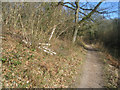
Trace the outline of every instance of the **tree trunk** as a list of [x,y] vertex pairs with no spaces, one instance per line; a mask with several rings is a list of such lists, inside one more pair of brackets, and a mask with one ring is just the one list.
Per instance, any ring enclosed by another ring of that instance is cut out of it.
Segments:
[[75,18],[75,25],[76,23],[75,27],[75,31],[73,37],[73,43],[75,43],[78,31],[78,17],[79,13],[78,15],[79,11],[79,1],[74,3],[76,4],[76,5]]

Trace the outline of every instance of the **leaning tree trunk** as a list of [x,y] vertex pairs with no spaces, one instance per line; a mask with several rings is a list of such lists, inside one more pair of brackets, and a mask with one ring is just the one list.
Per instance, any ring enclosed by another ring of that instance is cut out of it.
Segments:
[[76,4],[76,5],[75,18],[75,31],[73,37],[73,43],[75,43],[77,35],[78,29],[78,17],[79,13],[78,15],[79,11],[79,1],[74,3]]

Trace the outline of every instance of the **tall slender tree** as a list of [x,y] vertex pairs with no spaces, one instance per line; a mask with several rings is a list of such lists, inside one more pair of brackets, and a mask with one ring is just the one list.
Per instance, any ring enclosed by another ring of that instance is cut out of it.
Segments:
[[79,12],[79,0],[78,1],[78,2],[75,2],[76,7],[75,16],[75,23],[76,27],[75,25],[75,31],[73,37],[73,44],[75,41],[77,36],[78,28],[78,23],[79,19],[78,21]]
[[[75,11],[75,29],[73,37],[73,43],[75,43],[78,31],[78,29],[81,23],[82,23],[86,20],[90,18],[91,18],[92,15],[96,12],[96,13],[100,13],[101,14],[106,13],[105,9],[104,11],[101,11],[97,10],[98,8],[104,0],[102,0],[93,8],[91,8],[87,9],[89,8],[84,8],[82,4],[82,6],[79,6],[79,0],[77,0],[75,3],[75,4],[71,2],[59,2],[58,5],[61,5],[66,7]],[[82,16],[80,21],[79,19],[79,14],[81,14],[83,17]],[[88,11],[90,12],[86,14],[85,12]]]

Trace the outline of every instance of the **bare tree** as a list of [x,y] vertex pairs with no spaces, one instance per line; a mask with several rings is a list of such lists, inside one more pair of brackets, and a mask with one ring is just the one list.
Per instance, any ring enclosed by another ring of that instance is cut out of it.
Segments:
[[78,26],[78,18],[79,14],[78,16],[79,10],[79,1],[74,3],[76,4],[76,5],[75,18],[75,24],[76,22],[75,30],[73,38],[73,44],[75,42],[77,35],[78,29],[77,24]]
[[[61,5],[71,9],[75,11],[75,29],[73,37],[73,43],[75,43],[78,31],[78,27],[79,28],[81,23],[88,19],[96,12],[97,13],[102,13],[100,14],[105,13],[105,11],[101,12],[100,12],[97,10],[98,8],[104,0],[101,0],[95,7],[91,9],[83,8],[83,6],[79,6],[79,0],[77,3],[76,1],[74,5],[71,1],[71,3],[69,2],[59,2],[58,5]],[[79,13],[85,16],[81,17],[80,18],[82,18],[79,22],[79,19]],[[83,12],[82,13],[82,9],[84,11],[91,11],[87,14]],[[86,4],[87,4],[87,3],[86,2]],[[68,4],[69,4],[69,5],[68,6]],[[70,7],[70,5],[71,5],[71,6]]]

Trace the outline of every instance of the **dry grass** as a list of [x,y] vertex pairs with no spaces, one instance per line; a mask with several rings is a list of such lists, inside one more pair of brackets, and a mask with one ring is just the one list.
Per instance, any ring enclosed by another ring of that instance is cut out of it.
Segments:
[[104,74],[105,78],[104,76],[105,82],[105,87],[110,88],[118,88],[118,87],[120,84],[119,79],[120,81],[119,74],[120,74],[119,69],[120,64],[119,59],[116,58],[112,56],[102,44],[98,43],[95,45],[95,46],[100,49],[101,52],[100,52],[103,59],[105,65],[104,66]]
[[[31,47],[26,47],[24,44],[20,43],[19,39],[17,38],[13,38],[14,35],[10,33],[12,33],[12,31],[6,33],[2,33],[5,38],[3,40],[3,49],[2,56],[3,68],[2,73],[3,71],[3,87],[8,88],[6,87],[13,88],[22,88],[29,87],[27,88],[36,87],[48,87],[52,88],[59,87],[63,87],[61,88],[68,87],[74,80],[75,76],[77,73],[77,67],[81,64],[84,59],[85,55],[85,51],[80,47],[77,46],[73,47],[69,44],[71,43],[66,40],[67,41],[63,41],[56,39],[52,41],[51,42],[52,46],[50,48],[57,52],[57,55],[53,56],[49,55],[42,51]],[[20,34],[15,34],[18,35]]]

